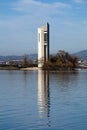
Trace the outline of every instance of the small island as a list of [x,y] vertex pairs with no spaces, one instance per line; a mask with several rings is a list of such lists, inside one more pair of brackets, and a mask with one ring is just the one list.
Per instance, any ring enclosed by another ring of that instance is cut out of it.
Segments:
[[69,53],[62,50],[60,50],[56,55],[52,55],[50,56],[50,60],[47,62],[45,62],[42,68],[44,70],[60,70],[58,71],[63,70],[65,71],[66,70],[76,70],[74,69],[78,67],[78,57],[76,56],[70,55]]

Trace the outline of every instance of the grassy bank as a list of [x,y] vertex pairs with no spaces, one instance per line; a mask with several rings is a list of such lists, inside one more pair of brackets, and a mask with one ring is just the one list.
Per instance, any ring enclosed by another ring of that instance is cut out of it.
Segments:
[[19,70],[19,68],[15,67],[0,67],[0,70]]
[[1,65],[0,68],[0,70],[18,70],[21,69],[16,66],[3,65]]

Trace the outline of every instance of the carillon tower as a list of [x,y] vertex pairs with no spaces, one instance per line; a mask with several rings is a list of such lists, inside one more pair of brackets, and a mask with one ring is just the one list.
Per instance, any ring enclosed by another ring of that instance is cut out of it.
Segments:
[[47,23],[46,25],[39,28],[38,29],[38,67],[42,67],[43,66],[45,62],[49,61],[49,24]]

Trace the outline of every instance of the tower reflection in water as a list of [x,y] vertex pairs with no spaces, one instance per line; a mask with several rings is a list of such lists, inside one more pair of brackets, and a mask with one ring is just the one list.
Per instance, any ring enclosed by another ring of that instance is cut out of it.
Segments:
[[49,82],[49,72],[47,71],[38,70],[38,101],[39,111],[40,117],[43,117],[41,118],[45,117],[46,119],[46,116],[49,121],[50,113],[50,97]]

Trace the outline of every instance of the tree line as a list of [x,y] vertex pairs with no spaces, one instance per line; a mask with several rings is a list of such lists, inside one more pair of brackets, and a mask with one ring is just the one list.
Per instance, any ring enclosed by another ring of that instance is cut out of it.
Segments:
[[51,55],[50,58],[51,59],[47,62],[45,62],[44,66],[43,64],[43,69],[46,70],[72,70],[76,68],[77,68],[78,64],[78,57],[76,56],[71,55],[67,52],[63,51],[65,50],[62,50],[58,51],[59,52],[55,55]]

